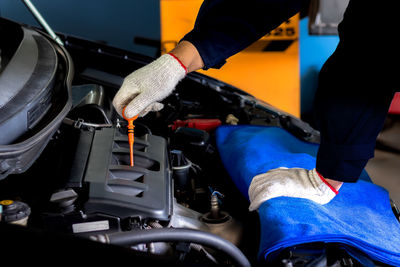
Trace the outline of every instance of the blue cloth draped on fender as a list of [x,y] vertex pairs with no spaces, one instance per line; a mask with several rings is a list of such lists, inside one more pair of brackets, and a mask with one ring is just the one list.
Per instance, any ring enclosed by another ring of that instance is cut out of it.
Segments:
[[[344,183],[338,194],[329,204],[321,205],[306,199],[283,197],[273,198],[263,203],[258,210],[260,219],[261,237],[259,255],[267,260],[272,260],[273,256],[281,250],[295,245],[314,242],[339,243],[353,251],[357,250],[363,252],[373,260],[392,265],[400,266],[400,226],[391,209],[389,196],[387,191],[381,187],[371,183],[368,174],[364,171],[357,183]],[[216,142],[223,163],[233,181],[244,196],[248,197],[248,189],[254,176],[279,167],[298,167],[308,169],[315,168],[318,145],[302,141],[281,128],[276,127],[254,126],[222,126],[217,129],[216,136]]]

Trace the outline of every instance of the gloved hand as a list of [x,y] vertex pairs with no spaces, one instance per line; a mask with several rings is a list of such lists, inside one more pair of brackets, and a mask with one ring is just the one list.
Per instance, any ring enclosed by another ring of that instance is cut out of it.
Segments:
[[263,202],[269,199],[282,196],[308,199],[321,204],[327,204],[338,194],[337,190],[330,185],[324,178],[317,173],[316,169],[310,170],[299,168],[277,168],[256,176],[253,179],[250,185],[248,192],[251,203],[249,209],[251,211],[258,209]]
[[177,84],[187,73],[186,67],[172,54],[165,54],[149,64],[135,71],[126,77],[121,87],[113,99],[113,104],[117,112],[122,116],[122,110],[126,105],[125,116],[129,118],[133,117],[139,114],[141,117],[145,115],[150,111],[158,111],[162,109],[163,105],[157,102],[162,100],[168,96],[173,90]]

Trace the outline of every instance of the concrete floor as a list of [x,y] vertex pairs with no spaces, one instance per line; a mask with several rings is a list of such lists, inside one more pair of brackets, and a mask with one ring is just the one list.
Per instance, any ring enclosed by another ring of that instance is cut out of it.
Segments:
[[394,119],[388,118],[386,125],[378,137],[377,146],[375,152],[375,157],[368,162],[366,169],[374,183],[383,187],[389,191],[390,196],[399,208],[400,204],[400,117]]

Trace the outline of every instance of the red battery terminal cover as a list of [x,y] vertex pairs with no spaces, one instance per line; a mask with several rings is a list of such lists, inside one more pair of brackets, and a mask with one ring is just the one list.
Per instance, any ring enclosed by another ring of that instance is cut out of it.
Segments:
[[184,127],[193,128],[206,131],[209,132],[214,130],[222,124],[222,122],[218,119],[189,119],[187,120],[182,121],[182,120],[175,120],[172,126],[171,124],[172,130],[175,130],[180,127]]

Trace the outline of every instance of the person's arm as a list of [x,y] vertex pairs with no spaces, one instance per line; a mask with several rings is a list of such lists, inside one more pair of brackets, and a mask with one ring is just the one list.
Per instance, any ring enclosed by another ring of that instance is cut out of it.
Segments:
[[188,73],[194,71],[198,70],[204,67],[204,63],[198,51],[194,45],[187,41],[181,41],[170,53],[176,56],[186,68]]
[[241,51],[281,24],[300,11],[303,4],[306,5],[309,0],[248,0],[244,1],[232,0],[205,0],[200,9],[193,30],[184,36],[182,40],[190,42],[196,49],[203,61],[205,69],[212,68],[218,68],[222,66],[227,58]]
[[184,37],[175,49],[148,65],[134,72],[126,77],[123,84],[113,100],[113,105],[121,116],[122,109],[126,106],[126,117],[132,117],[139,114],[143,116],[149,111],[161,110],[162,106],[159,102],[170,94],[177,84],[187,73],[201,68],[220,67],[227,58],[239,52],[288,19],[299,11],[302,3],[308,0],[248,0],[244,1],[232,0],[204,0],[196,19],[194,29]]
[[205,0],[202,5],[198,14],[193,30],[186,34],[178,45],[170,53],[176,55],[187,68],[188,72],[195,71],[202,68],[221,67],[227,58],[239,52],[275,28],[295,14],[300,10],[302,4],[306,4],[308,0],[247,0],[246,2],[230,0]]

